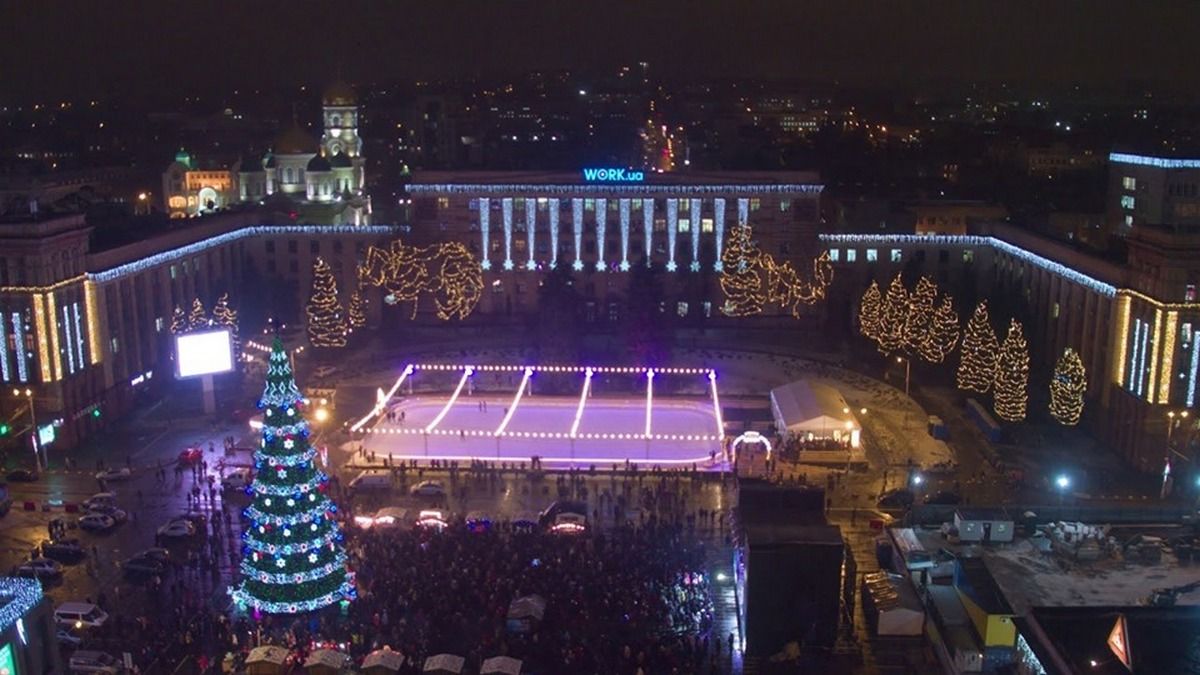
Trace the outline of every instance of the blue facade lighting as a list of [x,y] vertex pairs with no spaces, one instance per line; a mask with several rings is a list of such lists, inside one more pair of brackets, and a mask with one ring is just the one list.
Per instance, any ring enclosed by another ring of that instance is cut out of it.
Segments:
[[1110,153],[1109,158],[1110,163],[1117,163],[1171,169],[1189,169],[1200,168],[1200,159],[1181,159],[1156,157],[1122,153]]

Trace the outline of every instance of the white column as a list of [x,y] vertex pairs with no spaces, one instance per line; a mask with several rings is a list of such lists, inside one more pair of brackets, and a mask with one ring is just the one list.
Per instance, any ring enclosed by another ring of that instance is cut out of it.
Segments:
[[654,203],[654,199],[643,199],[643,220],[644,240],[645,262],[647,266],[651,265],[653,248],[652,243],[653,231]]
[[716,259],[714,265],[714,270],[719,272],[723,270],[722,255],[723,251],[724,229],[724,223],[726,206],[726,202],[725,198],[716,198],[714,201],[714,222]]
[[631,207],[630,199],[619,199],[620,226],[621,244],[621,260],[620,267],[621,271],[627,271],[631,268],[628,260],[630,227]]
[[535,252],[536,216],[537,212],[536,205],[536,200],[527,198],[525,202],[526,225],[527,235],[528,258],[525,265],[526,269],[531,271],[536,269]]
[[667,201],[667,227],[668,249],[668,261],[666,267],[668,271],[674,271],[678,268],[675,259],[676,242],[678,222],[678,203],[676,198],[669,198]]
[[502,198],[502,211],[504,226],[505,258],[503,265],[504,270],[510,270],[514,269],[514,264],[512,260],[512,250],[513,206],[513,198]]
[[690,265],[691,271],[696,272],[700,271],[699,253],[700,249],[700,235],[701,205],[702,203],[700,199],[691,199],[690,208],[690,216],[692,248],[692,261]]
[[551,260],[550,265],[552,269],[557,266],[558,245],[559,231],[559,216],[560,200],[556,198],[552,198],[548,200],[551,247]]
[[478,198],[479,223],[481,234],[481,243],[482,247],[481,256],[481,269],[488,270],[492,267],[489,259],[490,253],[490,200],[487,198]]
[[595,209],[597,244],[597,252],[596,271],[604,271],[606,269],[604,260],[606,236],[606,223],[607,203],[607,199],[595,199]]
[[581,257],[583,218],[583,200],[580,198],[572,198],[574,251],[575,259],[573,263],[573,269],[578,271],[583,269],[583,263]]

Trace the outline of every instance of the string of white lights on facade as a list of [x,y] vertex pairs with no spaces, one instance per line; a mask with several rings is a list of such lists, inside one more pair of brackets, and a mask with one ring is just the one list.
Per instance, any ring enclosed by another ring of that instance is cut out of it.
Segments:
[[551,260],[550,265],[552,269],[557,266],[559,246],[559,217],[560,199],[554,198],[549,200],[549,215],[551,250]]
[[631,214],[631,204],[629,199],[619,199],[619,206],[620,229],[621,243],[621,261],[619,267],[621,271],[627,271],[631,268],[628,260],[629,256],[630,222]]
[[480,198],[478,202],[478,211],[480,215],[480,228],[482,241],[481,254],[482,259],[481,264],[482,269],[487,270],[491,269],[491,264],[489,259],[490,249],[490,200],[487,198]]
[[[462,184],[423,183],[407,185],[409,194],[481,194],[502,195],[515,193],[541,195],[588,194],[611,195],[614,185],[557,185],[535,184]],[[690,185],[683,190],[679,186],[623,184],[619,186],[622,193],[645,195],[679,195],[682,191],[689,194],[720,195],[736,193],[769,195],[799,193],[807,195],[820,194],[823,189],[823,185],[805,184],[783,184],[761,185],[730,184]]]
[[677,228],[678,230],[678,204],[676,199],[669,199],[667,202],[667,226],[668,248],[668,261],[666,265],[666,269],[673,272],[677,269],[677,265],[675,261]]
[[606,235],[607,199],[600,198],[595,200],[595,218],[597,246],[597,260],[595,264],[596,271],[605,271],[606,267],[604,262]]
[[512,240],[513,218],[513,198],[504,198],[501,200],[504,231],[504,241],[505,259],[503,263],[503,270],[510,271],[514,269],[514,264],[512,258]]
[[583,267],[581,246],[582,242],[583,222],[583,200],[575,197],[572,201],[572,206],[574,249],[575,257],[572,266],[574,270],[581,271]]
[[526,269],[532,271],[536,269],[535,255],[536,221],[536,201],[530,197],[525,200],[525,208],[528,258],[525,265]]

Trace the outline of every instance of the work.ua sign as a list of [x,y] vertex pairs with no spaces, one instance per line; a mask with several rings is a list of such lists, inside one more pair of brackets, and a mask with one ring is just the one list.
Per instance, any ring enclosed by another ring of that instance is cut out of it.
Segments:
[[596,168],[588,169],[586,168],[582,170],[584,180],[588,182],[640,182],[644,180],[644,172],[627,169],[607,168]]

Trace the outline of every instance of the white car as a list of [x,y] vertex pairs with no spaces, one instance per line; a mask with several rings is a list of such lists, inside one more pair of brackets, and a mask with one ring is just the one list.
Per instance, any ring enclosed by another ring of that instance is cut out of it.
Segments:
[[253,479],[253,474],[249,468],[242,467],[236,469],[222,479],[221,482],[223,489],[238,490],[244,489],[252,483]]
[[90,510],[98,506],[106,506],[111,507],[115,506],[116,498],[116,494],[112,492],[104,492],[96,494],[82,502],[82,504],[85,510]]
[[60,628],[56,631],[55,637],[59,644],[62,645],[74,648],[78,647],[82,642],[82,638],[74,635],[67,630]]
[[17,571],[17,576],[41,579],[53,579],[62,576],[62,565],[57,561],[47,558],[36,558],[20,566]]
[[95,651],[78,651],[69,659],[69,670],[74,673],[107,673],[116,674],[122,672],[123,668],[119,660],[107,653]]
[[131,470],[126,467],[117,469],[118,468],[109,469],[96,473],[95,477],[97,480],[112,481],[126,480],[130,478],[132,474]]
[[116,525],[116,521],[111,517],[107,515],[99,513],[88,513],[80,518],[77,525],[84,530],[101,532],[110,530]]
[[416,496],[445,496],[445,489],[441,483],[434,481],[425,481],[413,486],[410,490],[410,494]]
[[98,504],[88,508],[88,513],[96,513],[110,516],[117,524],[125,523],[128,519],[128,515],[124,510],[108,505]]
[[179,538],[190,537],[195,534],[195,528],[189,521],[181,520],[177,520],[168,523],[158,528],[157,533],[160,536],[170,538]]

